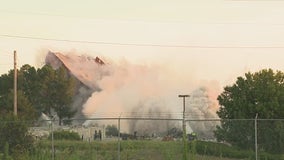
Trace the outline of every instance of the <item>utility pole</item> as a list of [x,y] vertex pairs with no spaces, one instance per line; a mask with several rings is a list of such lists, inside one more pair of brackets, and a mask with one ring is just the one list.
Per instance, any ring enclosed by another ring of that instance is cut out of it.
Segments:
[[14,52],[14,115],[17,116],[17,54],[15,49]]
[[183,131],[183,160],[187,160],[187,143],[186,132],[186,128],[185,113],[185,98],[190,96],[188,95],[178,95],[178,97],[183,98],[183,119],[182,123]]

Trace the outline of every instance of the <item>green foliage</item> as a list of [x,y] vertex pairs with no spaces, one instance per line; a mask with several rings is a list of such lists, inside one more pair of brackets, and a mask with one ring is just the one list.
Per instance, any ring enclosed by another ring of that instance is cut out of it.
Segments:
[[[62,159],[75,160],[80,159],[84,160],[113,159],[117,159],[118,154],[117,149],[117,141],[97,141],[89,142],[83,141],[55,140],[54,143],[56,150],[55,159]],[[121,149],[120,151],[121,159],[125,160],[129,159],[162,160],[169,160],[182,159],[182,141],[170,141],[166,142],[162,141],[136,141],[129,140],[131,141],[121,141]],[[245,150],[241,150],[224,144],[212,142],[197,141],[193,144],[196,149],[194,152],[194,159],[211,160],[235,160],[239,159],[246,160],[253,160],[255,159],[253,151]],[[25,156],[26,160],[49,160],[51,155],[50,151],[51,141],[49,140],[42,141],[38,141],[36,145],[36,149],[27,156]],[[259,160],[280,160],[284,158],[279,155],[274,155],[262,152],[259,152]],[[189,155],[192,152],[189,150]],[[188,144],[191,146],[191,143]]]
[[[29,98],[29,91],[23,87],[27,81],[28,80],[24,80],[23,76],[25,75],[25,72],[21,70],[22,71],[18,71],[18,89],[17,93],[18,111],[18,116],[23,119],[28,120],[33,120],[37,118],[36,111],[34,107]],[[1,115],[11,114],[13,112],[14,104],[14,97],[13,84],[14,80],[13,77],[14,72],[13,70],[8,73],[9,74],[4,74],[0,76],[0,111]],[[23,66],[28,68],[28,65]]]
[[14,71],[12,70],[7,74],[5,74],[1,75],[0,80],[1,84],[0,82],[0,93],[1,97],[5,95],[6,95],[9,90],[13,89],[14,82],[13,78],[14,80]]
[[6,143],[4,147],[4,154],[2,158],[2,160],[12,160],[12,158],[9,154],[9,145],[6,141]]
[[39,77],[35,68],[27,64],[26,64],[21,67],[19,72],[18,73],[18,90],[22,90],[24,94],[28,99],[29,101],[34,107],[37,110],[38,114],[39,116],[40,114],[36,107],[40,102],[39,96],[40,86],[41,80],[40,82]]
[[190,142],[188,146],[189,146],[190,155],[189,153],[190,156],[190,158],[191,160],[195,160],[195,158],[197,153],[196,148],[197,141],[195,140],[194,140]]
[[[63,119],[65,122],[71,124],[68,120],[72,118],[77,111],[72,109],[71,106],[75,92],[75,79],[71,76],[68,75],[66,70],[62,66],[55,71],[51,66],[47,65],[37,70],[29,65],[25,64],[18,71],[18,109],[19,115],[25,117],[29,119],[35,119],[40,116],[42,112],[50,116],[52,110],[56,113],[59,118],[59,123],[61,126]],[[3,74],[0,78],[0,112],[3,114],[13,112],[13,91],[14,71],[12,70],[7,74]]]
[[[227,120],[230,119],[254,119],[258,112],[258,118],[263,119],[281,119],[284,115],[284,75],[281,71],[274,72],[270,69],[268,70],[264,70],[254,73],[246,73],[244,77],[238,77],[236,82],[231,86],[225,87],[223,93],[217,97],[221,107],[217,113],[222,120],[220,125],[214,133],[219,141],[225,141],[235,146],[245,149],[254,149],[254,121],[239,121]],[[284,151],[284,135],[283,121],[268,121],[266,122],[261,122],[258,128],[259,147],[264,149],[266,151],[273,153],[279,153]],[[276,136],[270,136],[272,135],[278,135]]]
[[6,143],[10,144],[9,145],[9,154],[13,156],[15,159],[22,154],[26,153],[33,149],[33,139],[28,133],[28,124],[17,118],[11,115],[12,116],[1,117],[0,121],[0,150],[4,153],[6,153],[7,148],[5,148]]
[[39,105],[42,110],[43,113],[45,113],[50,116],[52,115],[52,110],[54,110],[59,118],[59,125],[61,125],[64,118],[65,118],[69,119],[73,117],[77,111],[76,110],[72,110],[71,105],[75,91],[75,79],[67,74],[66,70],[62,67],[58,68],[57,70],[53,70],[51,66],[47,65],[44,66],[44,67],[38,70],[38,74],[40,77],[41,84],[40,86],[40,90],[39,94],[41,103]]
[[[22,90],[19,90],[17,93],[17,101],[18,103],[17,108],[18,117],[24,120],[35,120],[37,117],[36,111]],[[0,110],[2,110],[3,115],[6,114],[11,114],[15,111],[13,110],[14,104],[14,93],[12,90],[5,96],[5,100],[2,101],[1,105],[3,108],[1,107]]]
[[108,125],[106,128],[106,132],[105,130],[106,134],[105,132],[106,136],[118,136],[118,128],[114,125]]
[[254,156],[254,152],[252,151],[240,150],[236,148],[229,146],[225,144],[209,142],[205,142],[199,141],[196,144],[196,150],[198,154],[215,156],[220,158],[222,157],[239,158],[245,158],[249,157]]
[[[56,131],[53,133],[54,139],[55,140],[81,140],[81,139],[78,133],[74,132],[67,131],[61,130],[63,131]],[[49,139],[51,139],[51,135],[52,137],[51,133],[48,138]]]
[[[246,159],[248,158],[252,160],[255,159],[255,152],[251,150],[242,150],[235,147],[230,146],[225,144],[212,142],[198,141],[196,141],[196,150],[197,154],[201,155],[205,155],[214,156],[221,158],[227,157],[227,158]],[[281,155],[265,153],[266,152],[260,152],[259,155],[259,159],[262,160],[279,160],[281,159]]]

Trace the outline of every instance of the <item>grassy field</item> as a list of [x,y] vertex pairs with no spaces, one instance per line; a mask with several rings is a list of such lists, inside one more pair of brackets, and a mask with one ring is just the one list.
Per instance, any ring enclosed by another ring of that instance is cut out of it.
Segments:
[[239,159],[225,158],[220,157],[206,156],[197,155],[195,159],[198,160],[239,160]]
[[[178,142],[170,141],[172,142],[154,141],[121,141],[120,152],[118,152],[118,145],[117,141],[101,141],[95,142],[71,141],[55,141],[54,145],[56,150],[55,157],[56,160],[113,160],[117,160],[119,155],[121,160],[181,160],[183,155],[182,142]],[[51,159],[51,141],[42,141],[37,144],[35,151],[27,157],[30,160],[47,160]],[[188,158],[191,160],[238,160],[236,159],[223,158],[220,156],[215,157],[213,156],[205,156],[199,155],[188,150]]]
[[[13,159],[8,158],[4,158],[4,153],[0,154],[0,160],[52,160],[52,152],[55,156],[54,159],[57,160],[119,160],[118,156],[122,160],[182,160],[184,150],[182,141],[171,141],[149,140],[132,140],[120,141],[120,146],[117,140],[94,141],[90,142],[78,140],[54,140],[54,146],[55,152],[52,151],[52,142],[46,139],[42,140],[36,141],[33,149],[26,153],[13,154]],[[187,144],[189,145],[187,149],[188,160],[255,160],[255,153],[251,150],[243,150],[220,143],[200,141],[194,141]],[[263,152],[259,152],[259,160],[284,160],[284,155],[276,155]]]

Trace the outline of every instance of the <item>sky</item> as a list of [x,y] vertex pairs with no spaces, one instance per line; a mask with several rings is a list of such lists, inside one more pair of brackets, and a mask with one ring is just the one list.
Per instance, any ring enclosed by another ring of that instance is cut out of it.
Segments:
[[29,64],[40,68],[44,63],[44,58],[48,50],[55,52],[85,54],[104,57],[118,62],[122,59],[134,64],[149,65],[157,65],[175,73],[176,78],[183,84],[189,79],[200,82],[217,82],[221,87],[231,84],[240,76],[249,71],[253,72],[261,69],[270,68],[277,70],[284,70],[284,21],[284,1],[280,0],[271,1],[267,0],[179,0],[175,1],[169,0],[145,0],[141,1],[131,0],[102,0],[63,0],[59,1],[53,0],[46,1],[30,0],[21,1],[13,0],[8,1],[0,0],[0,74],[7,73],[13,66],[13,51],[17,50],[19,67],[24,64]]

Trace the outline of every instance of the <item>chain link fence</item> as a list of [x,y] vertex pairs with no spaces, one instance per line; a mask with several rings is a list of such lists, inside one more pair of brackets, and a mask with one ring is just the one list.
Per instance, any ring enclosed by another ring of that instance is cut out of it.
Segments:
[[[212,159],[235,160],[239,159],[256,160],[283,159],[284,145],[284,120],[280,119],[238,119],[230,120],[208,119],[189,119],[185,120],[186,126],[186,138],[184,142],[183,137],[183,119],[163,118],[136,118],[117,117],[113,118],[102,118],[88,119],[82,123],[82,119],[72,119],[72,125],[64,126],[59,126],[59,120],[50,120],[33,122],[11,121],[1,121],[0,126],[1,132],[0,140],[1,144],[2,158],[6,156],[5,149],[8,144],[9,153],[18,154],[17,159],[46,160],[73,160],[77,159],[96,160],[138,160],[142,159],[153,160],[199,159],[207,160]],[[21,134],[22,125],[27,126],[28,134]],[[30,145],[29,154],[20,154],[26,150],[26,145]]]

